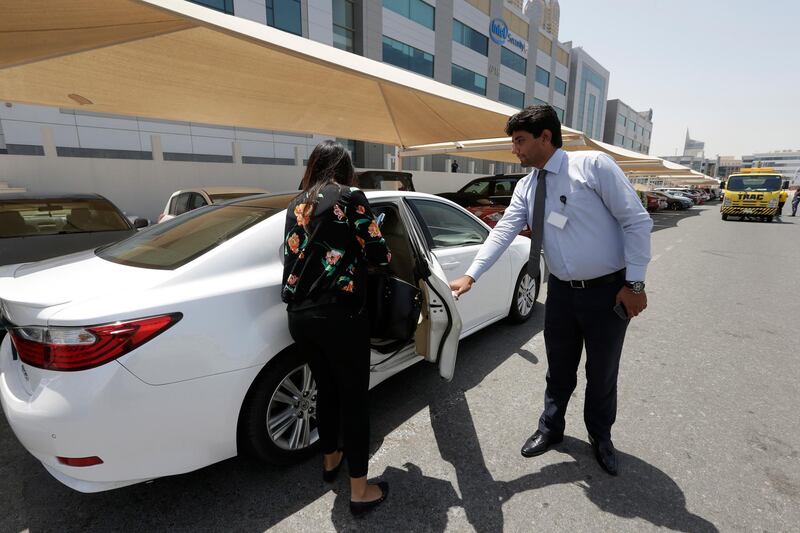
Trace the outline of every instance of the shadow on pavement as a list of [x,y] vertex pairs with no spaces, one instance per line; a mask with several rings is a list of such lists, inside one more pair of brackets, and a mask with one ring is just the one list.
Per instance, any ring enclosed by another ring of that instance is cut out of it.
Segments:
[[653,221],[652,233],[669,228],[677,227],[680,222],[686,219],[700,215],[700,213],[706,210],[718,208],[715,204],[700,206],[694,206],[688,209],[675,211],[671,210],[664,210],[651,213],[651,217]]

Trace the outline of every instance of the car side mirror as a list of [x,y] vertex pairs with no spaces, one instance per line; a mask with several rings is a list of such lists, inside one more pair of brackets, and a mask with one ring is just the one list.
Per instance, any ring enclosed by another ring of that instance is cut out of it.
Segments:
[[784,190],[789,188],[789,182],[788,180],[784,180],[782,184],[782,189],[784,189]]
[[141,229],[146,227],[149,225],[149,221],[147,219],[141,218],[136,218],[133,223],[134,228],[137,229]]

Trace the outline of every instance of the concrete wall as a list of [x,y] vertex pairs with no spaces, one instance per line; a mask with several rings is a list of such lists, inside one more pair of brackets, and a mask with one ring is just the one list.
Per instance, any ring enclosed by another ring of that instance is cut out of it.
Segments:
[[[304,168],[300,166],[208,163],[173,161],[129,160],[43,156],[0,155],[0,182],[7,182],[10,187],[24,187],[31,193],[67,192],[98,193],[108,198],[128,214],[134,214],[155,221],[172,193],[178,189],[205,186],[251,186],[264,188],[272,192],[297,190]],[[416,188],[421,191],[433,193],[453,191],[481,174],[430,172],[415,172],[413,177]]]

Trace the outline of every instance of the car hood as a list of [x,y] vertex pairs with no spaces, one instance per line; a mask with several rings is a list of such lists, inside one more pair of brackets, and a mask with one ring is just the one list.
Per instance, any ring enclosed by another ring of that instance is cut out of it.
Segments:
[[92,251],[88,251],[16,267],[12,276],[0,277],[0,300],[5,318],[16,324],[43,325],[66,304],[88,300],[105,295],[112,290],[123,298],[125,294],[136,293],[158,284],[173,275],[172,271],[137,268],[121,265],[99,258]]

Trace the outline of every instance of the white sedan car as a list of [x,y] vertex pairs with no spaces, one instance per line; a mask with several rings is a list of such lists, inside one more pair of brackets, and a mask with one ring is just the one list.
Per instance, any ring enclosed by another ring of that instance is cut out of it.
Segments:
[[[280,294],[282,270],[282,240],[286,206],[296,193],[255,196],[219,206],[209,206],[147,229],[126,240],[95,250],[17,267],[11,277],[0,279],[0,305],[9,333],[0,347],[0,402],[17,439],[60,481],[78,491],[97,492],[164,476],[188,472],[248,451],[266,461],[287,462],[314,454],[317,440],[315,383],[308,366],[294,348]],[[456,303],[446,282],[464,273],[490,229],[467,211],[445,199],[421,193],[379,191],[366,193],[376,213],[383,213],[383,232],[393,253],[392,274],[421,288],[424,305],[414,337],[405,341],[373,340],[371,387],[421,359],[436,363],[443,378],[452,378],[459,339],[505,317],[521,323],[531,315],[540,284],[525,273],[530,240],[520,236],[470,291]]]

